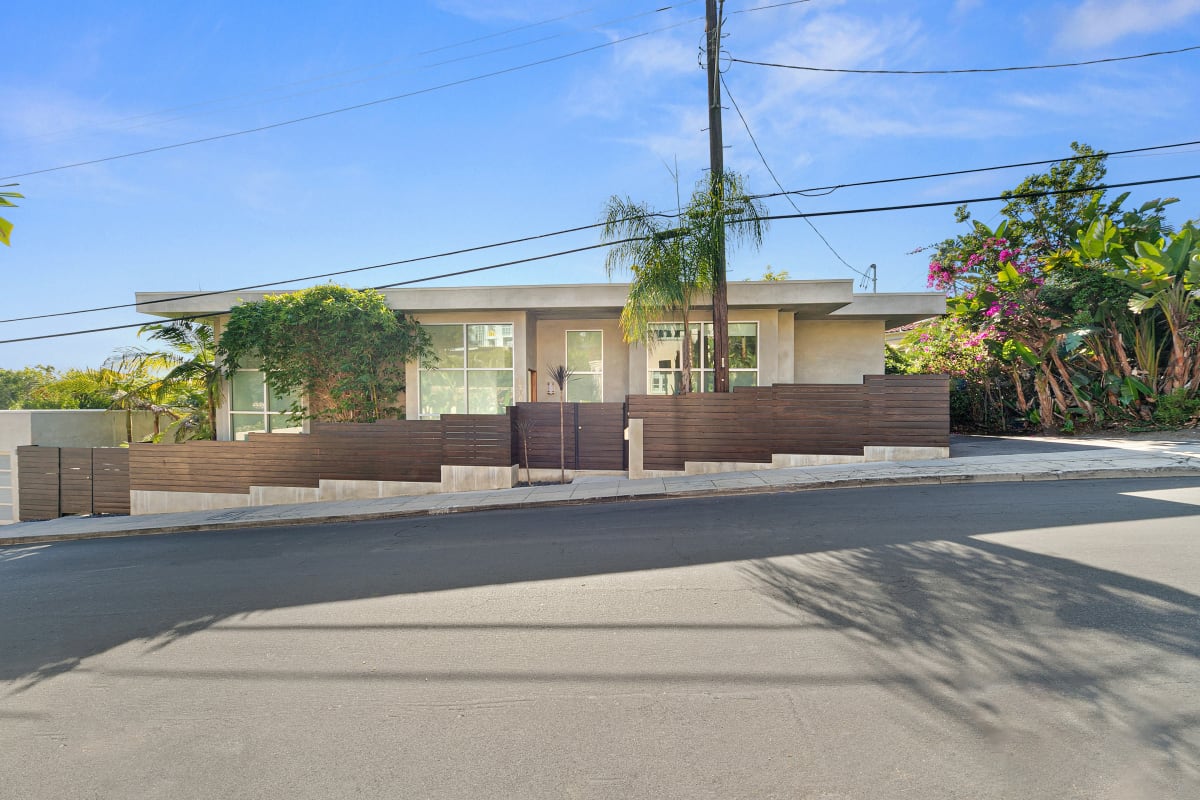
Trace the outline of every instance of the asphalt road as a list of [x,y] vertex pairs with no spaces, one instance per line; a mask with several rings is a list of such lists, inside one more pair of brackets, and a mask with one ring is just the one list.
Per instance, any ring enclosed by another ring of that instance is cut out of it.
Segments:
[[1161,480],[874,488],[499,512],[341,525],[78,542],[0,549],[0,798],[622,798],[1195,798],[1200,796],[1200,490],[1194,480]]

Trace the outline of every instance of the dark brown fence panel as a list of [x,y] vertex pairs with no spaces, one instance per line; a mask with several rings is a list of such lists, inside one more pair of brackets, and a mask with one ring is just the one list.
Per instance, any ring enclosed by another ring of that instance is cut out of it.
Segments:
[[129,450],[125,448],[111,448],[95,448],[92,452],[92,491],[93,513],[100,514],[130,514],[129,475]]
[[624,437],[626,423],[624,403],[577,403],[577,468],[584,470],[623,470],[627,468],[627,444]]
[[130,490],[220,493],[248,493],[250,485],[316,487],[317,483],[313,445],[306,436],[288,434],[250,434],[246,441],[224,442],[201,441],[178,444],[134,444],[129,447]]
[[560,403],[545,402],[541,403],[519,403],[514,408],[511,463],[525,465],[525,449],[516,420],[528,420],[533,423],[528,435],[529,467],[556,469],[560,468],[560,446],[567,469],[604,470],[621,470],[626,468],[626,444],[624,440],[625,414],[623,403],[564,403],[561,408],[563,435],[560,444]]
[[19,517],[23,521],[55,519],[60,516],[60,493],[59,448],[39,446],[19,446],[17,450],[18,466]]
[[80,514],[91,514],[93,510],[92,501],[92,448],[60,448],[60,511],[61,515]]
[[468,466],[509,466],[514,463],[511,459],[512,420],[510,414],[500,415],[443,415],[440,421],[443,427],[443,453],[442,464]]
[[628,416],[643,419],[643,466],[647,469],[682,470],[686,461],[770,462],[772,454],[862,455],[865,445],[947,447],[949,442],[948,382],[944,376],[870,376],[861,384],[835,385],[783,385],[741,388],[730,394],[697,394],[677,397],[630,396]]
[[867,444],[889,446],[944,447],[949,446],[949,386],[947,377],[938,375],[918,375],[914,376],[871,376],[866,379],[866,388],[871,399],[871,418]]
[[318,477],[324,479],[394,481],[439,481],[441,476],[443,428],[440,420],[398,420],[364,424],[338,423],[312,424],[311,438],[317,446]]

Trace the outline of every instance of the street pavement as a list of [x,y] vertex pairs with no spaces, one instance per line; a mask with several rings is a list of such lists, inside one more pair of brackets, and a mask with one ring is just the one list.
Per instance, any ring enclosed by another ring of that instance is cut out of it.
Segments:
[[801,800],[888,798],[1008,800],[1195,800],[1200,791],[1200,481],[1195,477],[900,485],[485,511],[379,520],[25,545],[0,549],[0,800],[82,798],[339,800],[343,798]]
[[1096,478],[1200,476],[1200,438],[1167,433],[1140,438],[1088,439],[952,436],[951,458],[909,462],[883,462],[765,470],[633,480],[615,476],[582,476],[570,484],[392,498],[378,498],[136,516],[76,516],[0,527],[0,546],[51,541],[349,521],[608,502],[872,486],[1035,481]]

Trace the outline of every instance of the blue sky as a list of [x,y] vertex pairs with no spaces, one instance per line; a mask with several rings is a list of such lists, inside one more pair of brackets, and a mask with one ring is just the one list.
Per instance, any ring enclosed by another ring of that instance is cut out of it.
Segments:
[[[131,302],[135,291],[214,290],[425,255],[595,222],[613,193],[671,210],[676,192],[666,164],[678,160],[685,197],[707,165],[702,1],[638,0],[420,0],[378,2],[12,2],[5,12],[5,66],[0,86],[0,177],[248,129],[433,87],[615,42],[580,55],[273,130],[17,179],[27,199],[6,215],[16,224],[12,247],[0,251],[0,318]],[[775,172],[788,189],[1057,157],[1076,139],[1110,151],[1200,139],[1194,87],[1200,84],[1200,52],[1082,68],[963,76],[884,76],[817,74],[730,63],[724,78]],[[920,69],[1008,66],[1094,59],[1197,45],[1200,0],[933,1],[821,0],[759,10],[782,0],[726,0],[726,49],[736,58],[826,67]],[[956,233],[952,208],[816,219],[820,231],[852,266],[878,263],[880,291],[924,291],[926,260],[911,250]],[[807,212],[990,196],[1019,182],[1029,169],[856,189],[796,201]],[[798,219],[774,222],[762,251],[731,256],[730,279],[760,277],[767,265],[799,279],[855,276]],[[0,367],[97,365],[116,348],[137,340],[126,331],[0,346]],[[346,277],[351,285],[377,285],[593,244],[597,234],[591,232]],[[450,280],[442,284],[598,282],[606,280],[601,250]],[[1111,182],[1200,173],[1200,147],[1110,160]],[[148,320],[128,309],[0,326],[4,339]],[[745,173],[754,192],[776,190],[731,107],[725,116],[726,165]],[[1177,195],[1173,222],[1199,216],[1200,184],[1189,182],[1134,190],[1134,200]],[[992,220],[998,204],[977,206],[976,217]],[[768,209],[790,213],[778,198]]]

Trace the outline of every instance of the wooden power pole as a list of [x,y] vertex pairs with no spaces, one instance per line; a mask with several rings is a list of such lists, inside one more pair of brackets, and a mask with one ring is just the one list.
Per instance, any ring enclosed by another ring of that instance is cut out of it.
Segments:
[[717,243],[713,280],[713,319],[714,349],[713,353],[714,389],[717,393],[730,391],[728,363],[729,344],[728,339],[728,308],[725,253],[723,147],[720,69],[719,60],[721,37],[721,7],[724,0],[706,0],[706,36],[711,190],[715,193],[716,217],[713,221]]

